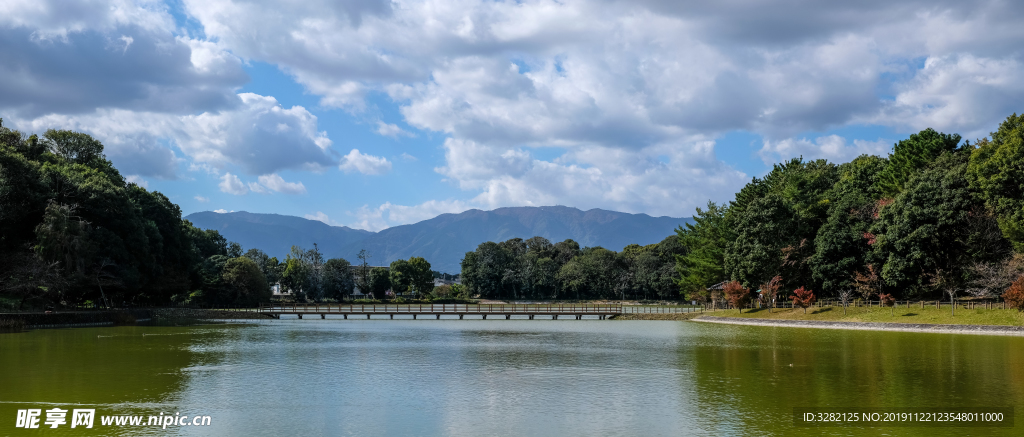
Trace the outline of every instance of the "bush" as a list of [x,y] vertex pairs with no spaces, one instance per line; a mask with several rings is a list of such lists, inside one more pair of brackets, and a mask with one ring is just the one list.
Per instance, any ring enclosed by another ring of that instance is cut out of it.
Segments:
[[747,303],[750,297],[749,289],[745,288],[737,281],[733,281],[728,283],[724,286],[723,290],[729,302],[737,308],[742,313],[742,306]]
[[812,305],[816,302],[816,296],[814,295],[812,290],[808,290],[803,287],[801,287],[793,291],[794,295],[790,297],[794,304],[803,308],[806,314],[806,308]]
[[1011,307],[1019,310],[1020,311],[1024,311],[1024,274],[1016,279],[1002,295],[1003,300]]

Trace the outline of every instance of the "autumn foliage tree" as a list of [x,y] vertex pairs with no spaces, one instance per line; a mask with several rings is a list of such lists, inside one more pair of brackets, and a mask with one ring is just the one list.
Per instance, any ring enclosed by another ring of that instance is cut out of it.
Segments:
[[761,293],[767,305],[769,305],[769,312],[771,313],[780,288],[782,279],[780,275],[777,275],[768,282],[761,285]]
[[794,295],[790,297],[794,304],[803,308],[805,314],[807,308],[812,305],[816,302],[816,297],[812,290],[805,289],[803,286],[793,291]]
[[1020,311],[1024,311],[1024,274],[1011,284],[1011,285],[1002,295],[1002,297],[1006,303],[1010,306],[1019,310]]
[[729,302],[737,308],[742,313],[742,306],[748,302],[750,297],[750,293],[749,289],[745,288],[737,281],[733,281],[726,284],[725,285],[723,290]]

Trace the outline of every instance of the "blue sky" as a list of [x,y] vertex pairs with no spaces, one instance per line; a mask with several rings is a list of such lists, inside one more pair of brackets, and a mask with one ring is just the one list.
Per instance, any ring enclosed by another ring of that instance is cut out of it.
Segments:
[[82,130],[105,142],[107,155],[130,180],[168,195],[187,213],[206,210],[269,212],[314,218],[332,224],[375,230],[468,209],[553,204],[682,217],[710,201],[725,202],[751,177],[763,175],[776,162],[799,156],[845,162],[863,153],[886,154],[894,142],[927,127],[973,139],[984,136],[1024,103],[1022,51],[1024,4],[1010,1],[898,1],[826,2],[791,0],[660,1],[570,0],[481,1],[465,0],[236,1],[230,0],[7,0],[0,7],[0,114],[6,125],[34,134],[50,128]]

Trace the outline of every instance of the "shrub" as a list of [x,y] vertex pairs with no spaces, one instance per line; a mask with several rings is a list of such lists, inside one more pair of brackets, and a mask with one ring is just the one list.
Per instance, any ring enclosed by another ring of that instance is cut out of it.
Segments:
[[1020,311],[1024,311],[1024,275],[1022,275],[1010,285],[1010,286],[1002,295],[1003,300],[1011,307],[1019,310]]
[[894,310],[895,298],[890,294],[879,294],[880,302],[885,306],[890,307],[891,311],[891,315],[894,315]]

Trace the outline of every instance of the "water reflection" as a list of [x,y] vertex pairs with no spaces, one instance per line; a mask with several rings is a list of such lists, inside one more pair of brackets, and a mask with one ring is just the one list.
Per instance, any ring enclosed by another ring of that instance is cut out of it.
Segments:
[[[1019,406],[1024,397],[1024,338],[772,328],[655,321],[503,321],[277,320],[265,323],[178,328],[134,327],[43,330],[0,338],[0,434],[13,433],[14,411],[27,405],[43,407],[46,402],[94,404],[105,413],[134,414],[174,411],[213,416],[211,428],[103,429],[102,434],[277,436],[283,434],[355,435],[651,435],[963,435],[964,429],[906,428],[794,429],[790,416],[793,406],[879,407],[934,406]],[[1016,435],[1012,430],[971,428],[970,435]],[[56,435],[73,430],[46,431]]]

